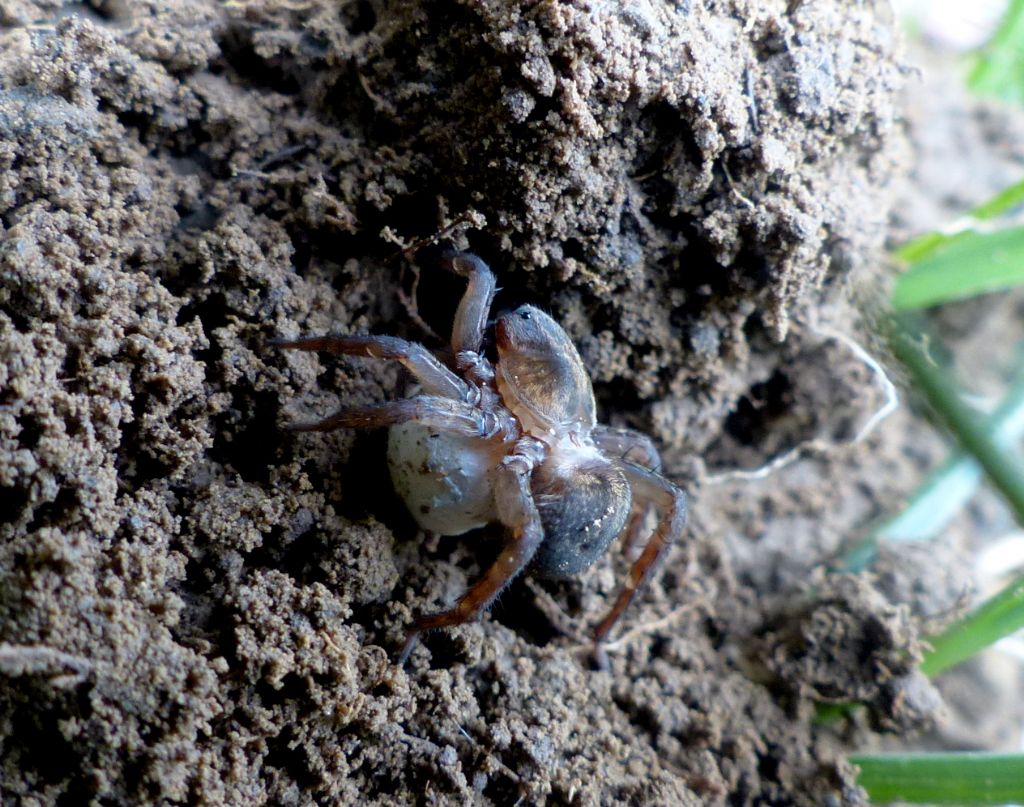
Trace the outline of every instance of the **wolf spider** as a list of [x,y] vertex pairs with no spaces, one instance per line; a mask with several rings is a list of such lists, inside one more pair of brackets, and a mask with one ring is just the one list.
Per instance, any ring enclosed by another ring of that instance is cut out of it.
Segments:
[[481,258],[460,252],[445,258],[446,267],[469,281],[454,318],[450,361],[443,362],[421,345],[390,336],[336,335],[274,342],[278,348],[328,352],[398,361],[411,373],[419,388],[412,397],[369,406],[347,407],[319,422],[292,426],[297,431],[389,427],[388,456],[393,485],[422,529],[445,535],[458,535],[496,521],[507,531],[503,549],[481,578],[449,609],[415,619],[398,659],[403,664],[423,631],[462,624],[480,615],[515,576],[529,567],[536,575],[558,578],[575,577],[593,564],[622,532],[627,552],[639,547],[651,509],[661,517],[631,567],[627,581],[611,609],[594,630],[596,657],[603,661],[602,643],[684,526],[687,499],[681,490],[658,473],[659,455],[650,438],[635,431],[597,425],[592,384],[578,352],[567,334],[550,316],[534,306],[523,305],[497,317],[493,327],[498,361],[492,362],[481,352],[495,287],[495,276]]

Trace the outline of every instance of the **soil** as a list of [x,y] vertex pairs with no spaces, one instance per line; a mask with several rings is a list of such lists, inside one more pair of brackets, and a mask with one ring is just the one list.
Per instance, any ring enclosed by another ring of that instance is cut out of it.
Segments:
[[[872,576],[822,573],[842,544],[896,504],[943,445],[904,409],[862,442],[848,445],[883,400],[875,375],[838,334],[858,334],[853,289],[874,289],[893,191],[907,152],[898,111],[904,71],[887,2],[608,4],[477,2],[30,2],[0,2],[0,789],[5,803],[370,804],[863,804],[841,735],[811,722],[815,702],[863,701],[876,728],[903,733],[929,724],[938,706],[912,672],[920,641],[910,606],[890,600]],[[437,268],[436,248],[449,245],[481,254],[500,275],[499,307],[539,301],[567,327],[592,372],[603,421],[645,429],[665,451],[665,471],[692,495],[689,531],[627,617],[606,673],[589,668],[586,635],[622,581],[626,563],[613,552],[580,580],[560,584],[521,579],[480,623],[428,636],[403,669],[388,658],[414,615],[450,604],[495,553],[494,529],[456,539],[422,536],[390,490],[382,434],[292,435],[283,423],[396,394],[400,374],[385,364],[274,352],[270,337],[329,332],[392,332],[438,348],[461,289]],[[778,474],[737,475],[810,440],[810,448]],[[963,590],[954,579],[917,612],[941,613]]]

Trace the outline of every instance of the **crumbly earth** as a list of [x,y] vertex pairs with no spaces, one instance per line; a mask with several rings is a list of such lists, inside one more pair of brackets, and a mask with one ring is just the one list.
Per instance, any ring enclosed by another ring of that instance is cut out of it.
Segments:
[[[751,481],[729,476],[805,441],[848,442],[881,402],[872,373],[835,331],[855,332],[850,289],[872,279],[902,150],[896,111],[901,70],[887,2],[568,3],[99,1],[88,5],[7,0],[0,7],[0,791],[9,803],[366,804],[863,804],[839,737],[810,723],[814,701],[865,700],[877,726],[901,731],[928,722],[930,705],[906,714],[918,636],[907,606],[888,601],[868,577],[814,574],[855,531],[895,504],[939,446],[904,412],[859,447],[811,452],[781,474]],[[608,673],[589,669],[584,636],[614,594],[626,563],[610,556],[578,582],[517,581],[482,622],[428,637],[403,670],[388,659],[414,614],[450,604],[495,553],[494,530],[455,539],[422,536],[389,489],[382,434],[289,435],[281,423],[395,395],[401,381],[394,366],[274,352],[268,338],[334,330],[391,332],[438,346],[461,288],[429,259],[439,241],[479,252],[500,274],[502,305],[539,301],[568,327],[593,374],[604,420],[643,427],[666,449],[666,470],[693,494],[691,528],[625,622]]]

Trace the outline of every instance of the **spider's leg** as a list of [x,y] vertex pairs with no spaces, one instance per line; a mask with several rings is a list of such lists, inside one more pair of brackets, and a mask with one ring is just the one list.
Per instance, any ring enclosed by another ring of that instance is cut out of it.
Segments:
[[660,454],[650,437],[633,429],[596,425],[591,432],[592,438],[608,459],[631,463],[656,472],[660,471],[661,465]]
[[451,343],[453,354],[457,357],[463,352],[480,353],[486,323],[496,288],[495,276],[486,263],[478,257],[469,253],[456,253],[445,258],[444,263],[449,270],[468,279],[467,287],[457,309],[453,324]]
[[423,346],[396,337],[367,335],[330,335],[296,340],[271,340],[270,344],[283,349],[321,351],[355,356],[387,359],[399,361],[410,371],[427,394],[463,401],[471,399],[470,387]]
[[[612,460],[632,463],[655,472],[661,471],[661,457],[653,441],[646,435],[633,429],[598,425],[591,430],[591,437],[606,456]],[[622,544],[623,553],[630,557],[634,548],[638,546],[643,536],[647,521],[647,517],[653,506],[649,499],[634,499],[629,520],[625,529]]]
[[631,567],[628,579],[611,610],[595,629],[594,636],[600,656],[600,646],[639,590],[645,585],[659,561],[684,529],[686,511],[686,496],[680,489],[653,471],[623,461],[620,466],[630,482],[635,500],[645,501],[658,510],[662,517],[640,556]]
[[412,421],[440,430],[472,437],[491,437],[503,427],[497,417],[467,403],[440,397],[420,395],[412,398],[396,400],[374,405],[344,408],[320,421],[290,425],[289,430],[307,432],[325,432],[340,428],[371,428],[386,427]]
[[542,542],[545,533],[530,488],[530,476],[539,456],[537,446],[527,443],[525,452],[515,451],[505,458],[499,470],[495,485],[495,500],[498,518],[507,530],[506,544],[495,561],[478,581],[448,610],[418,618],[409,632],[398,660],[398,664],[404,664],[422,632],[436,628],[456,626],[472,620],[490,605],[504,587],[526,567]]
[[639,501],[635,499],[632,503],[629,518],[624,529],[621,544],[622,552],[629,560],[633,561],[637,559],[634,554],[635,548],[641,545],[641,542],[648,524],[648,516],[653,507],[649,501]]

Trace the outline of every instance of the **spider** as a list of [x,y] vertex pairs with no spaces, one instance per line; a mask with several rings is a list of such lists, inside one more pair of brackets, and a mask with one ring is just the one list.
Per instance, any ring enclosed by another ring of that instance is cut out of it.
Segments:
[[658,473],[660,458],[650,438],[635,431],[597,425],[592,384],[574,343],[556,321],[535,306],[522,305],[497,317],[493,327],[497,362],[485,358],[482,348],[495,287],[495,275],[479,257],[466,253],[449,253],[443,260],[446,268],[469,281],[455,315],[451,339],[451,360],[445,363],[421,345],[390,336],[336,335],[273,342],[279,348],[333,353],[398,361],[410,372],[419,387],[411,397],[369,406],[345,408],[319,422],[292,425],[293,430],[323,432],[339,428],[389,428],[388,459],[394,487],[422,529],[444,535],[458,535],[497,521],[506,529],[506,539],[496,560],[450,609],[416,618],[397,660],[403,665],[422,631],[464,624],[488,608],[506,585],[528,567],[536,575],[557,578],[575,577],[593,564],[620,533],[627,553],[636,553],[652,509],[660,515],[612,608],[593,631],[597,663],[606,664],[602,643],[684,526],[687,499],[681,490]]

